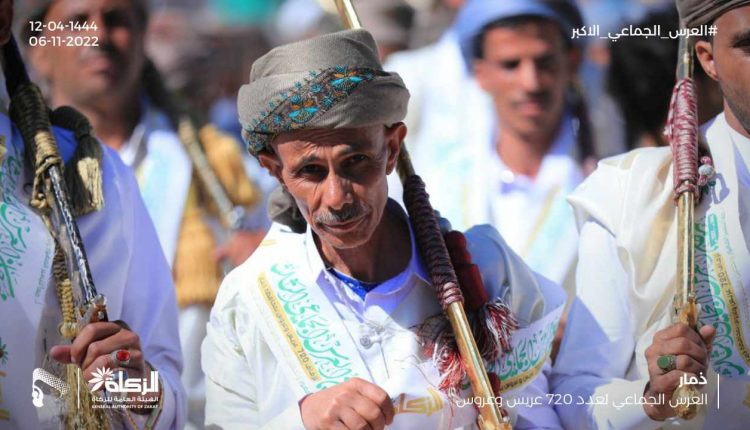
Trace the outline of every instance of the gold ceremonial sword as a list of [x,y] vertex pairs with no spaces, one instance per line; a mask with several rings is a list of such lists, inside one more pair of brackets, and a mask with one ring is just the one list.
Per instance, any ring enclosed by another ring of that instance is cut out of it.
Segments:
[[[438,223],[426,194],[423,189],[424,185],[416,174],[404,144],[402,142],[398,162],[398,173],[404,188],[404,200],[423,256],[441,254],[436,258],[425,258],[436,292],[453,330],[460,355],[468,376],[474,396],[482,399],[479,408],[479,426],[484,430],[511,430],[511,425],[508,417],[503,417],[495,398],[484,364],[471,331],[463,305],[463,298],[453,269],[449,259],[436,262],[429,261],[449,255],[439,229]],[[344,25],[351,29],[362,28],[351,0],[334,0]],[[407,189],[416,189],[416,195],[410,200]],[[419,234],[419,230],[430,230],[423,236]]]
[[[672,322],[685,324],[697,332],[699,310],[696,301],[696,292],[694,280],[694,209],[696,201],[695,189],[698,185],[698,141],[697,112],[692,81],[693,57],[693,47],[687,38],[681,37],[677,70],[677,84],[672,103],[669,124],[669,130],[674,162],[674,183],[677,206],[677,218],[678,234],[676,291],[673,302]],[[698,406],[695,402],[687,400],[700,396],[695,386],[685,384],[677,388],[672,395],[672,402],[678,405],[673,409],[681,419],[692,419],[698,413]]]
[[30,81],[15,40],[12,38],[3,49],[6,83],[11,100],[10,107],[10,115],[22,135],[27,155],[30,159],[35,172],[33,193],[39,193],[32,198],[37,202],[35,209],[51,223],[50,230],[62,252],[69,282],[72,286],[73,300],[77,322],[61,325],[61,334],[72,340],[88,323],[108,321],[105,297],[97,291],[70,200],[70,193],[63,178],[63,162],[52,130],[47,106],[38,87]]

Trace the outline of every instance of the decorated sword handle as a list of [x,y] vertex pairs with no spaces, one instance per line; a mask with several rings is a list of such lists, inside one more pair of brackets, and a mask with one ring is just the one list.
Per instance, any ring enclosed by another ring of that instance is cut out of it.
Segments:
[[81,235],[78,228],[63,175],[63,163],[52,131],[48,109],[39,88],[30,81],[15,40],[12,38],[3,48],[4,67],[6,74],[6,85],[11,98],[10,115],[22,136],[26,151],[34,172],[30,205],[37,210],[50,225],[50,231],[54,236],[61,251],[72,295],[70,299],[75,309],[76,327],[68,326],[62,329],[69,335],[77,334],[81,327],[89,322],[107,321],[106,299],[96,291]]
[[56,232],[57,243],[62,251],[68,276],[66,282],[70,282],[71,292],[73,296],[72,305],[74,313],[75,321],[63,322],[60,329],[62,335],[68,339],[74,339],[86,325],[96,322],[104,322],[108,321],[105,296],[96,291],[82,239],[72,212],[67,190],[59,166],[53,165],[48,169],[49,185],[48,194],[52,203],[49,217]]
[[[697,101],[692,79],[693,57],[693,48],[687,38],[680,38],[679,54],[677,70],[677,80],[670,105],[667,130],[673,156],[673,182],[674,196],[677,207],[677,275],[672,317],[673,323],[683,323],[697,331],[698,325],[699,308],[696,302],[696,291],[694,281],[694,266],[695,262],[694,245],[694,208],[699,191],[698,182],[698,130]],[[698,412],[700,406],[691,400],[700,394],[694,385],[684,384],[680,386],[673,392],[671,404],[677,405],[674,409],[678,417],[687,420],[694,418]]]

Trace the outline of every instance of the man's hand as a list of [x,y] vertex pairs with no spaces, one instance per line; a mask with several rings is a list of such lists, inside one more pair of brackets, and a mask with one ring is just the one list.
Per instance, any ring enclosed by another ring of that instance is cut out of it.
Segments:
[[[121,368],[127,370],[129,378],[142,378],[147,375],[146,366],[142,352],[138,335],[133,332],[121,321],[114,322],[99,322],[86,325],[70,345],[58,345],[50,348],[50,356],[57,361],[66,364],[77,364],[83,371],[85,380],[91,379],[95,370],[101,368],[117,369]],[[122,349],[129,351],[130,358],[127,366],[121,366],[112,356],[112,352]]]
[[[705,326],[700,329],[700,333],[694,331],[684,324],[679,323],[657,332],[654,336],[651,346],[645,351],[650,379],[644,394],[647,398],[651,396],[657,397],[664,393],[665,405],[644,405],[644,409],[649,417],[654,420],[661,421],[676,414],[668,403],[678,386],[683,375],[695,376],[705,374],[708,364],[711,346],[716,330],[711,326]],[[659,357],[673,354],[676,358],[676,368],[668,372],[663,371],[657,364]]]
[[388,394],[381,388],[374,384],[358,378],[353,378],[345,382],[305,397],[300,403],[300,407],[303,423],[306,429],[310,430],[327,429],[366,429],[379,430],[392,423],[394,416],[394,410],[392,402]]
[[[107,368],[112,369],[124,369],[127,373],[127,378],[146,378],[150,385],[150,370],[146,364],[141,348],[139,336],[130,330],[126,323],[120,321],[100,322],[87,324],[70,345],[61,345],[53,346],[50,350],[50,357],[59,362],[66,364],[77,364],[83,371],[84,379],[87,381],[93,378],[93,372],[99,369]],[[120,349],[129,351],[129,360],[125,366],[113,358],[112,353]],[[147,409],[142,411],[138,408],[134,408],[133,412],[144,413],[151,412]]]
[[227,242],[216,248],[214,255],[215,261],[219,262],[226,259],[233,267],[239,266],[254,252],[265,236],[267,232],[263,230],[247,231],[240,230],[234,233]]

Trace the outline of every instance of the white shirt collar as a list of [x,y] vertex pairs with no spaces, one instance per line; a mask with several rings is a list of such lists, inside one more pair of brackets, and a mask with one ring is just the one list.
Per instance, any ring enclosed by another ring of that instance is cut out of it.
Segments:
[[411,291],[416,284],[421,282],[430,285],[429,278],[419,256],[412,228],[401,206],[389,198],[386,208],[387,211],[394,211],[406,221],[409,229],[411,252],[411,258],[407,268],[394,277],[381,283],[367,294],[364,301],[340,280],[329,272],[316,246],[313,232],[309,225],[305,234],[305,241],[306,253],[310,272],[331,300],[343,302],[361,315],[368,313],[368,308],[375,307],[379,308],[378,314],[390,314]]
[[561,178],[576,177],[579,182],[582,178],[582,173],[575,158],[576,146],[575,135],[573,129],[571,112],[565,111],[557,134],[552,146],[543,159],[537,176],[533,179],[527,176],[513,173],[504,163],[495,149],[495,138],[491,143],[491,152],[495,167],[490,170],[495,173],[500,192],[505,193],[517,190],[529,190],[535,187],[542,187],[555,186],[561,184]]

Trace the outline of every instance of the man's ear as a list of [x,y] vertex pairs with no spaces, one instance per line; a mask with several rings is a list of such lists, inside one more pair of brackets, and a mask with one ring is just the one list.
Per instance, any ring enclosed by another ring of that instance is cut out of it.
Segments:
[[283,185],[284,183],[282,176],[282,165],[281,161],[276,153],[268,151],[263,151],[258,154],[259,163],[273,176]]
[[403,122],[399,122],[390,127],[386,127],[386,133],[385,137],[388,150],[388,155],[386,169],[386,173],[388,174],[392,173],[397,163],[401,147],[401,143],[403,142],[407,132],[407,127]]
[[700,40],[695,43],[695,52],[706,74],[714,80],[718,82],[718,75],[717,73],[714,59],[713,46],[710,41]]

